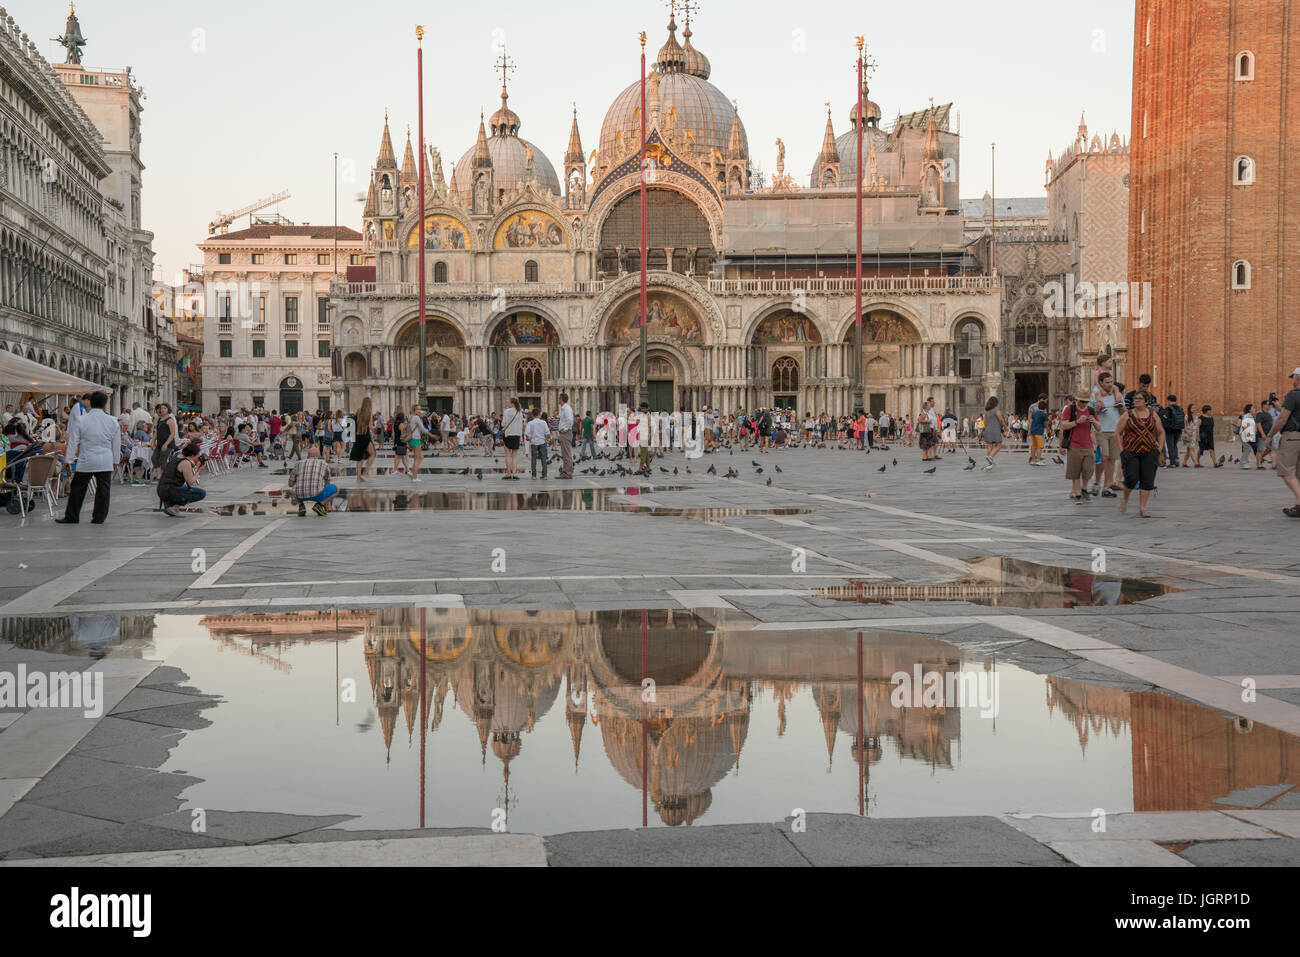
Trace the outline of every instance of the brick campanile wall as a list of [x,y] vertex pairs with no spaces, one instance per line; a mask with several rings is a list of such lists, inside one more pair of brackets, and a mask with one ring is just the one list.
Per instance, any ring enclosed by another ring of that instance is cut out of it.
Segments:
[[[1300,185],[1300,160],[1294,155],[1300,143],[1300,2],[1284,0],[1136,0],[1129,224],[1129,282],[1151,282],[1151,326],[1129,329],[1130,377],[1154,368],[1161,397],[1174,391],[1183,403],[1211,404],[1219,415],[1238,414],[1244,404],[1289,387],[1284,375],[1300,363]],[[1241,155],[1255,160],[1255,184],[1234,186],[1234,162]],[[1242,259],[1251,265],[1251,289],[1231,289],[1232,265]],[[1244,50],[1254,54],[1254,80],[1237,80],[1236,59]]]

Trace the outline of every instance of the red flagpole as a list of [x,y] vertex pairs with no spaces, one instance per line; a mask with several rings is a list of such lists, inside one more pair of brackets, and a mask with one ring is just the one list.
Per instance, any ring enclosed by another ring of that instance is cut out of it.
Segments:
[[857,143],[856,170],[856,219],[855,288],[855,331],[854,388],[855,414],[865,403],[861,374],[862,356],[862,310],[863,304],[862,287],[863,177],[863,126],[864,114],[862,98],[864,38],[860,35],[857,39],[858,52],[856,101],[857,105],[856,131]]
[[418,114],[419,160],[418,165],[418,201],[420,212],[418,232],[419,364],[418,382],[420,394],[416,400],[423,404],[427,387],[425,375],[426,335],[425,241],[425,147],[423,131],[423,87],[422,48],[423,26],[416,25],[417,40]]
[[648,401],[647,364],[647,240],[646,217],[647,200],[646,177],[646,58],[645,51],[646,35],[643,31],[640,35],[641,53],[640,163],[641,167],[640,188],[640,296],[639,300],[640,314],[640,371],[639,402]]

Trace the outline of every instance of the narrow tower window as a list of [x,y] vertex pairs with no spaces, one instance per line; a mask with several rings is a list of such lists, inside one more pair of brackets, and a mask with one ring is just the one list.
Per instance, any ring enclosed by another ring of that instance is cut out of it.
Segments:
[[1236,66],[1235,77],[1237,81],[1251,81],[1254,79],[1255,65],[1254,54],[1248,51],[1243,51],[1236,56],[1235,61]]
[[1251,266],[1246,260],[1239,260],[1233,264],[1232,271],[1232,288],[1242,290],[1251,288]]

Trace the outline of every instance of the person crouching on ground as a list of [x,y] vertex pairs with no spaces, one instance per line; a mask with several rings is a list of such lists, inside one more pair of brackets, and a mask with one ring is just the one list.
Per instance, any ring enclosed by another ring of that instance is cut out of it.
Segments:
[[206,491],[198,486],[198,474],[201,468],[200,447],[198,443],[192,442],[183,446],[177,454],[172,455],[164,465],[157,489],[158,496],[165,514],[175,518],[178,514],[173,507],[187,505],[203,500],[206,496]]
[[340,493],[338,486],[329,482],[330,472],[318,446],[308,448],[307,459],[295,464],[289,477],[289,486],[292,497],[298,501],[298,516],[306,516],[306,503],[313,503],[313,512],[322,517],[328,512],[327,503]]

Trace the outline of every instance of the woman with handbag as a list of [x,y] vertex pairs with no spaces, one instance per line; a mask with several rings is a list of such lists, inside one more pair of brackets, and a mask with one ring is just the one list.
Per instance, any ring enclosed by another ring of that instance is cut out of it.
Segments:
[[981,439],[986,446],[986,459],[987,463],[984,470],[992,470],[995,466],[995,459],[1003,444],[1006,421],[1002,413],[998,407],[999,401],[996,396],[992,396],[987,400],[984,415],[984,424]]
[[512,396],[502,418],[501,430],[505,447],[506,472],[502,480],[518,480],[519,470],[517,460],[524,430],[524,417],[519,399]]
[[1116,429],[1122,448],[1121,463],[1123,475],[1123,489],[1119,512],[1125,513],[1133,488],[1139,489],[1140,516],[1150,518],[1147,506],[1150,493],[1155,487],[1159,458],[1164,445],[1164,429],[1159,417],[1150,410],[1155,400],[1149,392],[1142,390],[1133,394],[1133,409],[1122,412]]

